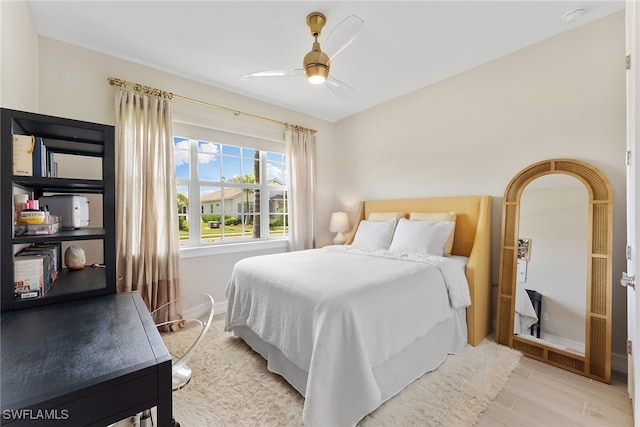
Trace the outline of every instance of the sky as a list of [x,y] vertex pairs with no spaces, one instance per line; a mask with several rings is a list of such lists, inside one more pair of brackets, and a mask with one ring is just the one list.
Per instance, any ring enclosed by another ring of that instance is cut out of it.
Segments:
[[[180,137],[174,137],[176,174],[176,179],[189,179],[190,154],[189,149],[193,143],[198,147],[198,177],[200,181],[227,182],[249,174],[254,175],[254,158],[257,150],[205,141],[197,141]],[[274,178],[287,184],[286,167],[286,155],[279,153],[267,152],[267,181]],[[202,195],[211,191],[211,186],[207,187],[202,186]],[[179,186],[178,191],[184,190],[186,186]]]

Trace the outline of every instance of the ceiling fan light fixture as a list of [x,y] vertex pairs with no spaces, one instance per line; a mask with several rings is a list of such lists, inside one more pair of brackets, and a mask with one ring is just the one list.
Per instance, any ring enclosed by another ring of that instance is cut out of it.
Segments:
[[319,12],[312,12],[307,16],[306,21],[311,31],[311,35],[316,38],[321,34],[322,29],[326,23],[326,16]]
[[312,50],[304,56],[303,66],[307,80],[312,84],[321,84],[325,82],[329,74],[329,58],[320,48],[319,42],[314,41]]
[[357,94],[354,89],[334,77],[329,77],[331,63],[336,56],[352,43],[360,31],[364,22],[361,18],[351,15],[339,23],[327,37],[329,49],[325,52],[321,48],[318,39],[326,22],[326,18],[322,13],[313,12],[308,15],[306,20],[314,41],[311,50],[304,57],[301,68],[285,70],[278,69],[258,72],[246,75],[242,78],[257,77],[297,77],[304,74],[308,84],[323,85],[337,96],[350,101],[357,98]]
[[315,66],[312,66],[306,69],[305,72],[308,82],[312,84],[321,84],[325,82],[328,76],[328,68],[327,68],[320,64],[316,64]]

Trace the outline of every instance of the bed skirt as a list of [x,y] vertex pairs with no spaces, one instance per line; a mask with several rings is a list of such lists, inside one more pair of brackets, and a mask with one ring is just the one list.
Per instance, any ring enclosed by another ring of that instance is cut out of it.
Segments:
[[[398,393],[412,382],[428,372],[435,370],[446,358],[450,354],[462,353],[467,341],[466,309],[462,308],[455,311],[453,316],[438,324],[427,333],[400,352],[372,370],[381,393],[381,399],[378,406]],[[305,395],[308,373],[294,364],[276,347],[262,340],[251,330],[245,326],[233,327],[233,333],[244,340],[250,347],[267,361],[267,370],[280,375],[303,396]],[[359,414],[361,419],[368,414]]]

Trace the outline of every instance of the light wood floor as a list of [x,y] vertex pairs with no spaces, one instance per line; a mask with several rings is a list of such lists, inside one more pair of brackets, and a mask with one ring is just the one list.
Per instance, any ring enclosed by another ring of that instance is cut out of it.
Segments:
[[523,356],[518,367],[512,374],[507,384],[497,397],[481,415],[475,427],[488,427],[511,426],[523,427],[532,426],[577,426],[581,427],[600,426],[622,427],[634,425],[631,402],[628,396],[626,374],[613,372],[611,386]]

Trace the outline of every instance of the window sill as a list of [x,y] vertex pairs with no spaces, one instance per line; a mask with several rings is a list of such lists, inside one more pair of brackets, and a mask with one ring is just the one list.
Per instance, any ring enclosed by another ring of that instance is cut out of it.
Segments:
[[191,258],[208,256],[213,255],[255,251],[269,249],[288,248],[288,239],[274,239],[272,240],[265,240],[248,242],[224,244],[207,246],[189,247],[180,248],[180,258]]

